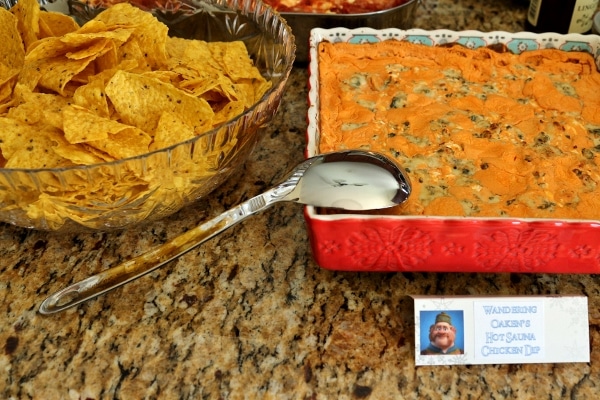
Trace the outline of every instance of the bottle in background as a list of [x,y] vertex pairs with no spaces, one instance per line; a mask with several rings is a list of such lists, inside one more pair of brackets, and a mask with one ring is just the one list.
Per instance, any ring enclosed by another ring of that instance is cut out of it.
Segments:
[[534,32],[554,32],[563,34],[568,33],[589,33],[592,27],[592,23],[593,16],[598,8],[599,0],[531,0],[525,24],[527,30]]

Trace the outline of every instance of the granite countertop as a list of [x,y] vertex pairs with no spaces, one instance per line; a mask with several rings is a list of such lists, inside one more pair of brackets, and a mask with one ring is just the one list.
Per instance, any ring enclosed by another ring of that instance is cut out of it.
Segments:
[[[0,223],[0,372],[0,397],[8,399],[273,398],[313,399],[482,398],[596,398],[600,392],[597,379],[600,374],[600,280],[591,275],[386,273],[377,274],[333,272],[319,268],[312,259],[301,206],[292,203],[276,205],[151,274],[103,296],[51,317],[38,314],[39,303],[54,291],[159,244],[273,185],[303,157],[307,86],[306,67],[294,68],[283,103],[273,123],[241,173],[206,199],[166,219],[123,232],[61,235],[24,230]],[[500,295],[581,294],[589,297],[591,363],[415,367],[413,312],[410,294],[435,295]],[[426,0],[419,8],[415,27],[521,31],[528,1]]]

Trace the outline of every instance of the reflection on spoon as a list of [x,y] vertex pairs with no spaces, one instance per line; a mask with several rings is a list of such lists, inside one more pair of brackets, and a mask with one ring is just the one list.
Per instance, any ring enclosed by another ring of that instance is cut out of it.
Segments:
[[305,172],[301,182],[298,186],[299,196],[298,202],[315,206],[340,208],[348,210],[367,210],[384,208],[399,204],[398,197],[403,200],[407,198],[409,186],[400,184],[394,172],[384,169],[379,165],[355,161],[338,161],[313,164]]
[[265,192],[249,200],[139,256],[65,288],[48,297],[40,306],[40,314],[51,314],[64,310],[125,284],[154,270],[184,254],[195,247],[252,215],[282,201],[290,201],[313,206],[341,208],[347,210],[367,210],[387,208],[402,203],[409,197],[411,190],[410,182],[402,169],[385,156],[371,152],[353,150],[323,154],[307,159],[295,168],[284,182]]

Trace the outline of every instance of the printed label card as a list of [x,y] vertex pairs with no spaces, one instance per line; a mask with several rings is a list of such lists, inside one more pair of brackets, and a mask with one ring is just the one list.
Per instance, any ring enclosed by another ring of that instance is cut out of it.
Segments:
[[414,300],[415,320],[415,351],[416,365],[487,364],[590,362],[588,311],[587,296],[520,296],[496,297],[454,296],[450,297],[412,296]]

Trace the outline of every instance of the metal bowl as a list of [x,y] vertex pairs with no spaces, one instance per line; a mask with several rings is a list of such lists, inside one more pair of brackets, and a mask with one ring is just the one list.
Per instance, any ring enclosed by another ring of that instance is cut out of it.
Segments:
[[411,0],[399,6],[384,10],[375,12],[356,14],[333,14],[280,12],[281,16],[285,19],[291,28],[296,40],[296,62],[305,62],[309,61],[309,43],[310,33],[313,28],[323,28],[327,29],[340,27],[345,28],[355,28],[368,27],[376,29],[393,28],[405,29],[412,28],[417,8],[421,0]]

